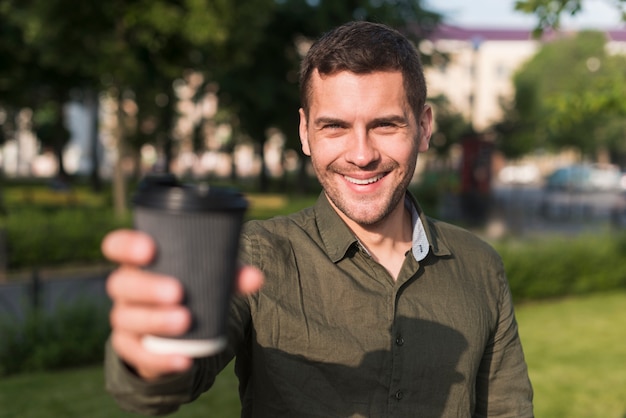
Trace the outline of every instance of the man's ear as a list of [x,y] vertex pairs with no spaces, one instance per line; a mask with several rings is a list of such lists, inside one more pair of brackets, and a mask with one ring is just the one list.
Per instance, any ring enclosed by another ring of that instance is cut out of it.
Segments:
[[310,150],[308,138],[308,129],[307,116],[301,107],[299,110],[300,119],[299,124],[299,133],[301,144],[302,150],[305,155],[309,156],[311,155]]
[[433,127],[433,113],[432,109],[430,105],[425,105],[419,120],[418,122],[419,130],[419,152],[424,152],[428,150],[430,141],[432,135]]

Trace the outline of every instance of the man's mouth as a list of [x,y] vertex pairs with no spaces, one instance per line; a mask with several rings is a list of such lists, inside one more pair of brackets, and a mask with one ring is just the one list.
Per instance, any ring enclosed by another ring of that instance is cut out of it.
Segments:
[[385,174],[381,174],[365,179],[359,179],[344,175],[344,178],[349,182],[358,185],[366,185],[374,183],[385,177]]

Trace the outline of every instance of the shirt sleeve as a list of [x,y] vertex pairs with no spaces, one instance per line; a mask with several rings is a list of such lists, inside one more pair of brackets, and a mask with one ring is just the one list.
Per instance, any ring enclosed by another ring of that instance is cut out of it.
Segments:
[[475,418],[487,417],[491,418],[500,417],[532,418],[534,416],[532,403],[533,393],[518,331],[510,290],[502,268],[500,275],[500,294],[498,308],[499,316],[497,326],[490,338],[483,356],[478,373],[476,387],[476,409]]
[[191,401],[193,396],[193,377],[197,370],[195,366],[187,373],[164,378],[153,382],[148,382],[142,379],[133,372],[114,351],[109,340],[106,344],[105,359],[105,383],[106,389],[113,397],[121,408],[126,411],[146,415],[165,415],[176,411],[181,404]]
[[171,376],[155,381],[148,382],[142,379],[116,354],[109,339],[106,344],[105,355],[105,383],[106,389],[113,397],[122,410],[145,415],[165,415],[177,411],[182,404],[191,402],[212,386],[216,377],[231,360],[235,357],[235,353],[242,348],[245,335],[246,320],[248,309],[246,299],[237,297],[233,301],[229,326],[229,347],[218,355],[195,360],[191,370],[185,373]]
[[[105,359],[105,383],[106,389],[113,397],[121,408],[126,411],[148,415],[166,415],[178,410],[182,404],[192,402],[204,392],[211,388],[217,376],[235,356],[246,352],[247,342],[251,322],[248,298],[243,296],[234,296],[231,305],[231,313],[229,317],[228,336],[229,343],[227,349],[217,355],[195,360],[192,369],[186,373],[168,377],[154,382],[147,382],[134,373],[113,350],[110,340],[106,342]],[[240,259],[243,263],[249,263],[252,259],[249,253],[250,245],[250,240],[243,234],[241,238]],[[240,381],[247,381],[247,369],[237,365],[236,370]]]

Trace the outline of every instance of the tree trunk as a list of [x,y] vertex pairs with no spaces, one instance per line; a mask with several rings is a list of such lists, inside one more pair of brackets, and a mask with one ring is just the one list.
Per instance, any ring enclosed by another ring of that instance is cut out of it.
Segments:
[[266,139],[263,135],[263,139],[260,144],[259,152],[261,163],[261,167],[259,175],[259,191],[263,193],[268,192],[269,188],[269,180],[268,171],[266,166],[265,155],[265,150]]
[[69,180],[64,164],[63,153],[64,149],[68,142],[70,137],[70,133],[65,124],[65,112],[63,104],[63,95],[59,94],[57,98],[60,110],[56,117],[52,127],[50,141],[51,139],[52,149],[58,163],[58,167],[57,176],[61,183],[65,183]]
[[127,212],[126,195],[126,184],[122,164],[122,156],[118,154],[118,158],[114,165],[113,186],[113,192],[114,210],[115,216],[119,219],[124,218]]
[[102,189],[102,183],[99,172],[100,168],[99,160],[99,101],[98,92],[93,89],[88,89],[86,93],[86,104],[91,114],[90,139],[90,150],[91,166],[90,181],[93,192],[100,192]]
[[174,140],[173,135],[174,115],[175,95],[173,91],[169,91],[169,98],[167,102],[163,107],[161,113],[161,130],[163,137],[164,168],[165,173],[171,173],[171,167],[174,156]]
[[126,189],[125,178],[122,165],[126,152],[124,122],[124,117],[122,107],[122,94],[120,90],[118,98],[118,102],[117,119],[118,123],[117,130],[117,158],[114,165],[113,182],[113,203],[115,216],[119,219],[125,217],[127,212],[126,195]]
[[54,144],[53,151],[58,163],[58,176],[59,180],[64,182],[68,180],[68,178],[63,159],[63,152],[64,146],[59,144]]
[[301,161],[298,170],[298,178],[297,183],[298,187],[296,187],[296,193],[303,195],[308,194],[310,190],[310,182],[307,170],[309,158],[302,154],[301,157]]

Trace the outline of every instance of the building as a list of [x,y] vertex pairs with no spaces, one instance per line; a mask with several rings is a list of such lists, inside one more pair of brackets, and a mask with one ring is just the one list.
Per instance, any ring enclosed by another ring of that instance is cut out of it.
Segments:
[[[512,78],[516,70],[536,53],[542,43],[554,37],[555,33],[548,33],[541,39],[534,38],[531,30],[519,29],[469,28],[441,25],[420,48],[430,50],[434,49],[447,56],[449,60],[436,60],[434,65],[425,69],[430,96],[445,95],[454,107],[469,120],[477,131],[482,131],[501,119],[502,115],[501,103],[512,99],[514,94]],[[606,31],[608,50],[613,53],[626,53],[626,29]]]

